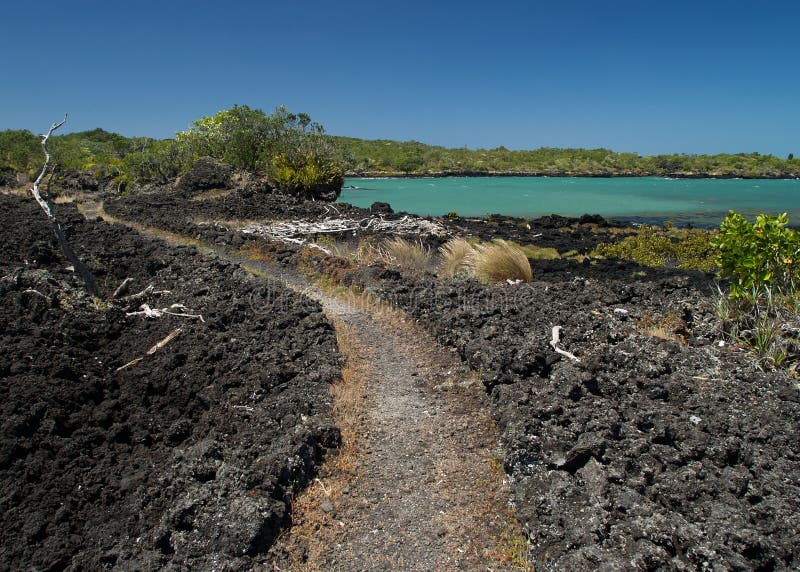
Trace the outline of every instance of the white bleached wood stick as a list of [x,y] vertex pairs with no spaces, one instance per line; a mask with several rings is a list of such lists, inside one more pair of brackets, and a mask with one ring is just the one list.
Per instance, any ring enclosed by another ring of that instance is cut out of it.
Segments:
[[580,359],[573,354],[559,348],[558,345],[560,341],[560,336],[561,326],[554,326],[552,329],[552,338],[550,344],[557,353],[566,357],[576,362],[580,362]]

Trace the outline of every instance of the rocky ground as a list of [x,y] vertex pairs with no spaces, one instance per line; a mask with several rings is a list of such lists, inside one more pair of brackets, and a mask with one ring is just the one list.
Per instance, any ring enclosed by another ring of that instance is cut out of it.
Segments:
[[[318,304],[275,283],[256,280],[232,264],[200,254],[194,247],[172,247],[120,227],[82,218],[72,205],[58,205],[74,249],[87,261],[102,289],[102,300],[86,296],[78,278],[65,264],[44,215],[32,199],[0,194],[0,334],[3,350],[0,359],[0,531],[0,570],[196,569],[247,570],[262,560],[277,533],[288,523],[289,498],[310,479],[326,450],[337,445],[340,436],[331,418],[329,384],[339,375],[341,364],[332,327]],[[132,315],[143,305],[198,317]],[[111,295],[126,278],[131,278],[126,293]],[[149,288],[144,296],[125,298]]]
[[[107,213],[233,250],[254,247],[268,260],[368,292],[415,317],[441,345],[451,349],[482,377],[499,430],[516,509],[530,539],[530,556],[536,568],[564,570],[702,570],[791,570],[800,566],[800,483],[799,458],[800,390],[787,373],[759,371],[746,351],[721,342],[714,309],[715,286],[711,275],[673,270],[653,270],[623,261],[534,260],[534,283],[488,286],[469,280],[444,282],[429,274],[413,274],[383,265],[361,266],[320,252],[243,235],[232,222],[265,218],[310,218],[329,215],[329,205],[291,200],[268,189],[227,183],[222,189],[186,189],[105,201]],[[439,221],[446,233],[425,239],[434,247],[451,233],[504,238],[583,253],[625,230],[609,230],[601,219],[563,220],[553,217],[532,221],[496,217],[487,221],[467,220]],[[574,354],[576,361],[554,351],[550,343],[554,326],[562,327],[559,348]],[[338,210],[365,217],[368,212],[337,205]],[[199,303],[183,303],[200,312]]]
[[[715,288],[712,275],[674,270],[653,270],[623,261],[535,261],[533,284],[488,286],[471,281],[443,283],[432,276],[417,276],[379,265],[360,269],[345,260],[304,254],[303,266],[369,292],[417,317],[443,345],[454,348],[470,366],[484,374],[505,449],[505,467],[511,478],[518,514],[530,534],[532,560],[544,569],[791,569],[798,566],[799,470],[800,394],[794,380],[783,373],[761,373],[743,349],[722,345],[714,310]],[[449,231],[487,238],[500,237],[586,253],[608,237],[603,219],[562,220],[557,217],[526,221],[498,217],[484,221],[458,219],[445,223]],[[299,257],[292,246],[263,245],[285,263],[296,263]],[[553,326],[562,326],[560,346],[580,359],[576,362],[556,353],[550,344]],[[213,219],[213,206],[206,203],[206,219]]]
[[[504,444],[506,469],[511,477],[518,515],[531,535],[533,562],[546,569],[794,569],[798,564],[798,520],[800,391],[787,375],[760,373],[742,350],[719,346],[706,277],[691,274],[641,271],[624,264],[605,263],[600,268],[573,263],[539,264],[536,281],[529,285],[487,287],[473,283],[443,284],[429,278],[414,279],[380,268],[359,271],[344,278],[406,310],[427,325],[441,343],[453,347],[473,368],[484,372]],[[560,347],[576,355],[578,362],[557,354],[549,344],[553,326],[562,326]]]

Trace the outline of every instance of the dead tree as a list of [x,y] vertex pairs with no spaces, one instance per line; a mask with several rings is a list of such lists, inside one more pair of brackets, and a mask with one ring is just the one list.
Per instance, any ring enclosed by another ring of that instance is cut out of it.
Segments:
[[50,162],[50,155],[47,149],[47,142],[52,133],[64,124],[67,119],[66,114],[63,120],[52,125],[46,134],[42,135],[41,145],[45,156],[45,162],[39,175],[35,181],[31,190],[34,197],[47,216],[63,253],[67,259],[81,276],[89,293],[94,296],[100,296],[94,277],[91,272],[73,251],[66,237],[63,229],[56,216],[53,202],[49,190],[42,194],[39,187],[47,174]]

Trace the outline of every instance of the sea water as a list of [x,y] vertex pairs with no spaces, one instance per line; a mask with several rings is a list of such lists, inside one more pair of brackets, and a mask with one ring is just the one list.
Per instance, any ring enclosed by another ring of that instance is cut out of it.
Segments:
[[584,214],[599,214],[605,217],[629,222],[660,223],[671,221],[676,224],[703,227],[717,226],[730,209],[751,217],[761,213],[775,214],[788,211],[791,225],[800,225],[800,180],[684,179],[671,179],[655,177],[608,178],[490,177],[447,177],[443,178],[423,178],[347,179],[339,201],[366,208],[376,201],[389,202],[394,210],[429,216],[439,216],[454,212],[462,216],[478,217],[493,213],[530,218],[550,214],[577,216]]

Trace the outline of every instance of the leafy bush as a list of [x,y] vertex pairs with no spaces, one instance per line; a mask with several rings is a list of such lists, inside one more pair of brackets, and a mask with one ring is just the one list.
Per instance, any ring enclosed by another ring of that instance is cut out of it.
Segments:
[[730,280],[730,292],[732,297],[746,296],[753,288],[768,287],[775,287],[783,293],[794,292],[800,278],[800,266],[797,261],[800,256],[800,233],[788,228],[788,215],[784,213],[776,216],[758,215],[755,224],[749,223],[741,214],[730,212],[721,225],[719,234],[711,243],[716,250],[720,276]]
[[344,182],[344,174],[342,166],[329,158],[311,153],[304,156],[296,153],[292,155],[280,154],[271,161],[271,179],[276,183],[278,187],[288,191],[313,197],[319,196],[328,191],[334,191],[332,199],[335,199]]
[[336,198],[344,181],[343,168],[337,152],[324,135],[324,129],[305,113],[293,114],[281,105],[270,116],[258,109],[252,109],[245,105],[235,105],[230,109],[221,111],[211,117],[204,117],[194,122],[190,129],[177,134],[176,142],[194,158],[208,156],[225,162],[236,168],[265,174],[280,187],[286,190],[316,197]]
[[0,167],[9,169],[16,173],[25,173],[42,165],[43,155],[39,138],[29,131],[25,130],[6,130],[0,132]]
[[141,149],[126,155],[122,162],[122,171],[127,179],[138,184],[156,183],[165,184],[187,170],[191,163],[191,156],[187,148],[174,140],[148,140],[139,142]]
[[718,312],[723,321],[723,330],[730,338],[751,348],[762,367],[796,367],[800,356],[800,343],[796,334],[800,329],[800,299],[797,288],[800,271],[797,260],[800,255],[800,233],[788,228],[788,217],[785,213],[777,216],[759,215],[753,225],[741,215],[731,212],[721,224],[719,235],[711,242],[716,249],[720,277],[728,279],[730,286],[727,296],[720,290],[718,302]]

